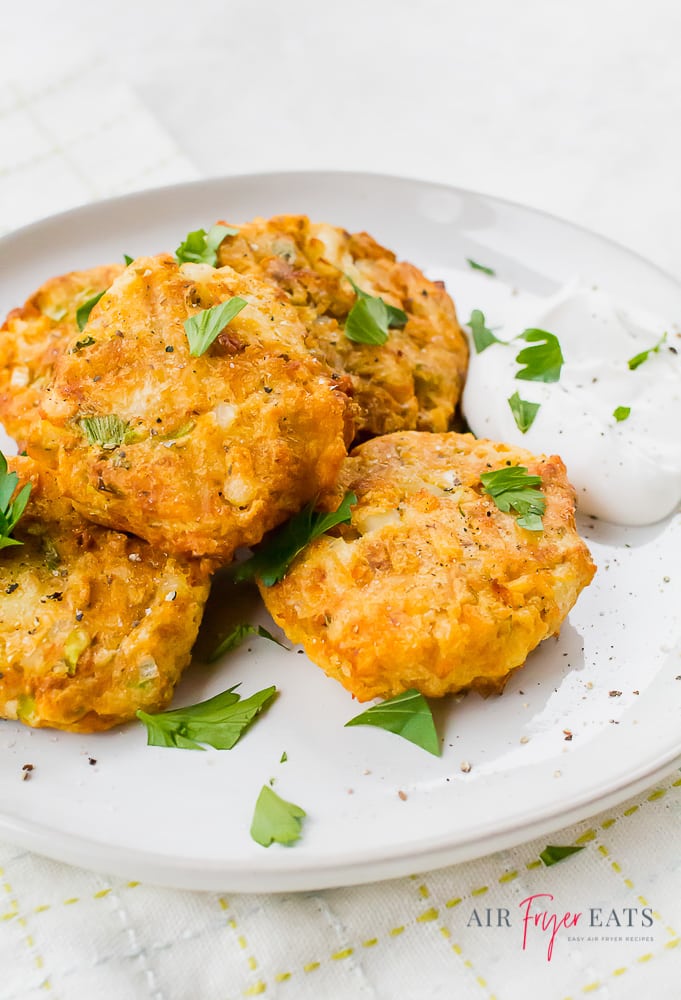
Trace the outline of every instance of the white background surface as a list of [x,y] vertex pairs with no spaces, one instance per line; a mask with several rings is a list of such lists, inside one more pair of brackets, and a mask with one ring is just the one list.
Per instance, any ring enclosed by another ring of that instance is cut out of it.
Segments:
[[681,271],[681,227],[678,223],[679,162],[681,150],[681,6],[673,0],[442,0],[287,0],[122,0],[106,6],[81,0],[4,3],[2,72],[27,77],[49,66],[109,60],[204,175],[305,167],[365,169],[437,180],[507,197],[591,227],[636,249],[669,271]]
[[[73,0],[2,5],[2,77],[6,74],[26,94],[37,80],[102,66],[148,108],[121,142],[115,142],[117,104],[106,86],[83,87],[61,128],[61,156],[81,177],[54,207],[162,179],[204,175],[303,167],[362,169],[417,176],[486,191],[556,213],[621,241],[681,278],[679,176],[681,107],[681,7],[674,2],[454,2],[236,3],[122,2],[105,6]],[[210,897],[133,887],[41,861],[16,849],[2,849],[1,1000],[43,996],[206,1000],[261,994],[266,997],[475,998],[617,998],[678,998],[681,865],[677,848],[681,797],[671,781],[616,813],[562,835],[571,840],[594,829],[588,851],[548,872],[533,868],[539,843],[420,879],[301,897]],[[484,905],[514,907],[527,892],[553,892],[559,910],[639,905],[650,896],[659,916],[655,946],[634,942],[560,945],[550,965],[539,948],[521,951],[517,933],[467,930],[465,919],[488,886]],[[41,213],[50,200],[50,178],[22,188],[4,166],[0,170],[0,228]],[[22,134],[0,130],[1,163],[22,162]],[[158,162],[149,157],[148,140],[155,119],[175,142],[157,142]],[[85,150],[72,139],[79,129],[97,134]]]

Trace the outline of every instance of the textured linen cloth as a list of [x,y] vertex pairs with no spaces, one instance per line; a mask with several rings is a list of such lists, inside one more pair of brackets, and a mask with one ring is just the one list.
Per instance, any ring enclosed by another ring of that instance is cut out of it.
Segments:
[[0,232],[4,233],[53,213],[109,196],[195,178],[199,174],[131,91],[103,67],[94,64],[50,74],[1,80],[0,91]]
[[[18,846],[0,843],[0,1000],[92,1000],[230,1000],[251,996],[320,1000],[416,998],[426,1000],[502,1000],[653,997],[673,1000],[681,995],[681,864],[678,833],[681,814],[681,778],[677,770],[665,780],[622,805],[562,831],[470,863],[382,883],[303,894],[239,895],[174,891],[106,877],[37,857]],[[130,91],[103,68],[93,65],[59,76],[5,87],[0,96],[0,225],[7,230],[48,213],[111,194],[197,176],[195,169]],[[546,843],[583,845],[584,850],[547,869],[538,858]],[[578,926],[570,926],[569,914],[583,913]]]

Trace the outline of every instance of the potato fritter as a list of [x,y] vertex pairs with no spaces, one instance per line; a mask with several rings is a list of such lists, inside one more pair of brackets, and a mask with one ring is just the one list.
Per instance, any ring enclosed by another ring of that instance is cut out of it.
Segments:
[[[351,377],[357,409],[357,432],[362,438],[402,430],[447,431],[463,387],[468,358],[467,341],[458,323],[454,306],[442,283],[432,283],[411,263],[398,262],[394,254],[365,233],[351,234],[327,224],[313,224],[306,216],[283,216],[257,220],[239,226],[238,235],[224,239],[217,258],[240,272],[263,278],[284,292],[296,309],[307,330],[306,343],[310,351],[336,373]],[[353,342],[344,335],[344,326],[357,297],[347,276],[362,290],[406,312],[409,320],[403,329],[391,328],[387,342],[379,346]]]
[[107,288],[123,270],[123,265],[105,265],[52,278],[40,287],[23,306],[10,312],[0,330],[0,421],[23,449],[30,445],[34,454],[43,446],[42,434],[48,429],[40,422],[39,408],[46,386],[50,382],[56,360],[81,335],[75,318],[78,308]]
[[[88,345],[64,352],[56,364],[54,384],[46,393],[42,409],[52,430],[45,437],[60,435],[59,447],[48,457],[57,468],[59,486],[84,516],[115,529],[129,531],[170,552],[229,561],[237,547],[256,543],[265,533],[311,499],[332,489],[350,437],[347,398],[329,372],[305,350],[303,328],[293,308],[278,298],[269,285],[226,268],[216,269],[206,264],[178,264],[168,255],[137,259],[123,272],[96,306],[85,329]],[[183,321],[238,295],[248,303],[201,356],[191,356]]]
[[24,544],[2,549],[0,562],[0,716],[34,726],[89,732],[105,729],[133,718],[138,708],[153,712],[168,705],[183,668],[188,664],[209,588],[208,563],[196,560],[182,560],[155,550],[143,541],[84,521],[57,492],[52,475],[41,470],[31,459],[18,457],[8,461],[22,483],[30,480],[33,485],[28,505],[13,535]]
[[[350,525],[340,528],[338,538],[326,535],[313,541],[292,565],[284,579],[270,588],[259,586],[267,608],[292,642],[302,644],[308,656],[361,700],[390,697],[413,687],[431,697],[473,688],[485,694],[502,690],[509,675],[543,639],[556,632],[595,571],[587,546],[577,534],[574,520],[575,498],[560,457],[535,457],[527,451],[466,435],[405,432],[374,439],[357,448],[344,463],[338,491],[353,491],[358,497]],[[513,513],[503,513],[483,490],[480,474],[519,463],[541,477],[546,503],[542,532],[520,528]]]

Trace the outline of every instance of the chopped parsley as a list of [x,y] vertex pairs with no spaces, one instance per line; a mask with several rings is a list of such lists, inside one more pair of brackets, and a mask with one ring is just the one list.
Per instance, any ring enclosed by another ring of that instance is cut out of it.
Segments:
[[279,645],[281,648],[288,649],[284,644],[274,637],[271,633],[261,626],[255,626],[248,624],[236,624],[228,635],[224,637],[218,645],[211,653],[208,657],[206,662],[211,663],[218,659],[226,653],[232,651],[240,646],[249,635],[256,635],[267,639]]
[[201,228],[188,234],[185,239],[176,250],[176,258],[179,263],[191,262],[196,263],[203,263],[215,266],[217,262],[217,253],[220,245],[226,237],[238,234],[238,229],[219,224],[211,227],[208,232]]
[[200,744],[207,744],[217,749],[231,749],[238,741],[243,733],[261,711],[271,703],[276,694],[276,687],[272,686],[262,690],[242,701],[235,691],[237,685],[205,701],[178,709],[155,714],[148,714],[139,709],[136,714],[147,730],[147,745],[156,746],[200,750],[206,749]]
[[346,727],[360,725],[369,725],[378,727],[398,735],[436,756],[440,756],[441,750],[431,710],[425,698],[414,688],[371,707],[346,723]]
[[91,312],[94,307],[100,300],[106,292],[106,289],[105,289],[89,299],[80,306],[76,312],[76,321],[80,332],[83,331],[87,323]]
[[466,260],[472,270],[476,270],[481,272],[487,275],[494,277],[496,276],[496,271],[491,268],[481,264],[472,259],[467,257]]
[[99,416],[83,417],[77,422],[90,445],[98,445],[107,450],[113,450],[124,443],[129,429],[129,424],[113,414]]
[[559,381],[564,360],[558,338],[549,332],[539,329],[531,328],[525,330],[519,337],[532,345],[520,351],[515,360],[518,364],[526,366],[514,375],[516,379],[551,383]]
[[89,335],[82,340],[76,341],[73,350],[74,353],[78,353],[84,348],[92,345],[96,343],[95,339]]
[[126,266],[126,267],[130,265],[133,261],[135,259],[127,254],[125,254],[123,255]]
[[486,325],[484,313],[480,310],[474,309],[471,314],[468,324],[471,330],[474,346],[477,354],[481,353],[494,343],[502,343]]
[[200,356],[205,353],[226,326],[248,305],[247,301],[239,296],[235,296],[220,304],[190,316],[184,322],[184,327],[192,356]]
[[617,422],[621,422],[626,420],[630,415],[631,411],[631,407],[625,406],[617,406],[614,411],[612,415]]
[[255,546],[252,557],[237,566],[234,572],[234,579],[238,581],[252,579],[256,576],[264,586],[272,586],[284,577],[290,565],[298,554],[313,540],[326,532],[336,525],[349,522],[351,518],[351,505],[358,503],[355,493],[347,493],[336,511],[331,513],[315,512],[313,502],[268,535],[264,541]]
[[344,330],[345,336],[353,342],[378,345],[382,345],[387,341],[389,328],[403,328],[408,320],[407,314],[402,310],[387,304],[381,297],[372,296],[360,289],[350,277],[346,276],[356,294],[357,298],[347,317]]
[[544,494],[540,491],[541,477],[528,474],[527,468],[523,466],[511,466],[481,474],[481,479],[485,492],[492,497],[498,509],[506,513],[513,511],[519,516],[517,520],[518,525],[530,531],[543,531],[542,515],[545,513],[546,505]]
[[567,857],[584,849],[584,845],[576,846],[547,845],[547,847],[538,855],[546,867],[551,866],[559,862]]
[[296,842],[301,836],[302,823],[306,816],[305,812],[302,808],[279,797],[268,785],[264,785],[257,799],[250,831],[252,839],[264,847],[268,847],[274,842],[286,845],[290,845]]
[[12,498],[18,484],[18,476],[16,472],[8,473],[8,466],[4,455],[0,450],[0,549],[23,544],[20,540],[10,537],[24,511],[33,486],[26,482],[12,502]]
[[647,360],[651,354],[659,353],[660,349],[667,339],[667,332],[665,332],[656,344],[650,348],[637,354],[628,360],[628,366],[630,370],[635,370]]
[[527,432],[532,425],[540,408],[540,404],[521,399],[517,390],[508,400],[515,422],[518,428],[523,434]]

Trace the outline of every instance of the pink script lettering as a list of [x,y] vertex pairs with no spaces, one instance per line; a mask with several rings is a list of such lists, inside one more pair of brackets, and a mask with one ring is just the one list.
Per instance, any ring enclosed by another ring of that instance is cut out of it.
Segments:
[[549,901],[554,901],[554,896],[549,893],[537,893],[527,897],[519,903],[520,909],[524,907],[523,926],[523,941],[522,948],[526,951],[528,935],[528,928],[533,926],[545,933],[550,933],[547,948],[547,960],[551,961],[556,936],[561,927],[567,928],[574,928],[582,915],[581,911],[572,915],[568,910],[561,916],[550,911],[537,909],[537,912],[531,912],[533,903],[545,897]]

